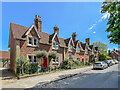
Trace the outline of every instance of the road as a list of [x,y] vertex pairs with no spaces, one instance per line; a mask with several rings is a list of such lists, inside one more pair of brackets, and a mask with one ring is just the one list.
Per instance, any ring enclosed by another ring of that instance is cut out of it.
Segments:
[[[75,76],[62,80],[55,82],[49,84],[45,86],[42,86],[42,88],[118,88],[118,64],[117,64],[115,65],[114,65],[110,67],[106,68],[108,69],[100,70],[91,70],[86,72],[82,74],[79,74]],[[37,88],[41,88],[41,86],[37,86]]]

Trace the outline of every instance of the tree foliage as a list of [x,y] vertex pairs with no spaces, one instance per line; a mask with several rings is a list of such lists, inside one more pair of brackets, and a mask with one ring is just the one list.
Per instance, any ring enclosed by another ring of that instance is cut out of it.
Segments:
[[97,46],[99,49],[100,53],[105,54],[107,55],[107,51],[108,47],[107,44],[102,43],[102,42],[99,41],[97,42],[92,43],[92,45]]
[[103,61],[106,60],[106,55],[104,54],[99,54],[98,59],[99,57],[99,61]]
[[120,44],[120,1],[116,0],[106,0],[103,2],[103,6],[100,8],[102,8],[101,13],[109,13],[109,15],[110,15],[107,23],[108,27],[106,30],[108,33],[109,31],[109,35],[107,36],[110,42],[110,43],[119,44]]

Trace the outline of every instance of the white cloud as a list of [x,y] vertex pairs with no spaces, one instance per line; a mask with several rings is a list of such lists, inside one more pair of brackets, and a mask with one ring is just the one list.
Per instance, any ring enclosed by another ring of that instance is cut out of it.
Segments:
[[[94,24],[88,29],[91,30],[95,27],[97,23],[102,22],[104,20],[111,15],[107,12],[108,13],[106,13],[97,21],[98,22]],[[96,33],[96,32],[95,31],[95,33]]]
[[89,30],[93,29],[93,27],[97,24],[93,24],[89,29]]
[[104,20],[111,15],[107,12],[108,13],[106,13],[97,21],[100,22]]
[[96,32],[97,31],[92,32],[95,34]]

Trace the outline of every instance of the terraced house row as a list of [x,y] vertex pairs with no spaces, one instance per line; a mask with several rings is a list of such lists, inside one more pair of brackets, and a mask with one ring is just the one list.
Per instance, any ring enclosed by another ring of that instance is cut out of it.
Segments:
[[[8,47],[10,48],[10,67],[14,70],[12,71],[16,72],[16,59],[20,58],[23,54],[27,61],[28,58],[32,63],[37,62],[37,59],[36,54],[44,50],[49,53],[49,52],[53,52],[52,51],[57,53],[57,58],[51,61],[53,66],[58,65],[60,65],[65,58],[69,58],[71,60],[79,60],[84,62],[89,61],[89,57],[91,54],[95,54],[96,58],[98,56],[99,52],[98,47],[94,47],[93,45],[90,45],[90,40],[88,37],[85,41],[85,43],[81,42],[78,40],[76,40],[76,36],[77,36],[75,32],[68,38],[66,39],[59,37],[59,27],[55,25],[54,28],[53,34],[49,34],[42,31],[42,21],[40,17],[40,16],[35,15],[34,23],[28,28],[29,27],[22,26],[14,23],[10,23],[9,43]],[[45,68],[46,67],[48,66],[48,61],[46,57],[43,62]]]

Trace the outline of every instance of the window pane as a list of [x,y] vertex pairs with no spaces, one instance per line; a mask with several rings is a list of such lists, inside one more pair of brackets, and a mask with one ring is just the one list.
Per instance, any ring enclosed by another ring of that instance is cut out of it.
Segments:
[[34,62],[37,62],[37,59],[35,55],[34,58]]
[[59,45],[57,43],[56,45],[56,49],[59,49]]
[[33,38],[29,37],[29,44],[33,45],[32,44],[32,39]]
[[77,58],[78,61],[80,61],[80,58]]
[[31,63],[32,61],[32,56],[28,56],[28,58],[30,61]]
[[34,39],[34,45],[37,45],[37,41],[38,40]]
[[53,63],[55,63],[55,59],[53,59]]
[[55,49],[55,43],[53,43],[53,49]]
[[56,60],[56,62],[59,62],[59,57],[57,57]]

